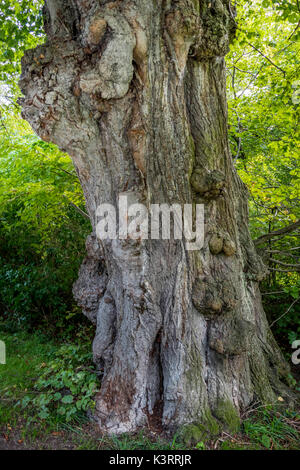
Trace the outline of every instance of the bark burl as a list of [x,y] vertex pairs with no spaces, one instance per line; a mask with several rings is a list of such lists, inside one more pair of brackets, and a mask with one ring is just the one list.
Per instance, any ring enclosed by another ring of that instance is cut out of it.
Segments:
[[[181,428],[191,435],[218,431],[220,427],[235,429],[238,425],[240,412],[255,401],[276,402],[280,394],[287,403],[291,398],[287,384],[289,371],[269,329],[262,306],[258,283],[264,277],[265,269],[254,248],[248,229],[247,190],[236,174],[228,146],[224,56],[235,33],[234,10],[228,0],[46,0],[44,8],[46,43],[26,53],[22,63],[23,116],[43,140],[53,142],[71,156],[81,182],[94,232],[87,241],[87,254],[74,289],[75,296],[85,313],[97,327],[93,348],[95,362],[104,370],[101,389],[96,399],[96,416],[101,430],[110,433],[128,432],[155,422],[170,430]],[[134,241],[130,240],[98,241],[95,235],[97,206],[102,202],[117,205],[119,194],[127,194],[130,200],[148,205],[155,203],[205,203],[205,246],[198,252],[187,251],[184,241]]]

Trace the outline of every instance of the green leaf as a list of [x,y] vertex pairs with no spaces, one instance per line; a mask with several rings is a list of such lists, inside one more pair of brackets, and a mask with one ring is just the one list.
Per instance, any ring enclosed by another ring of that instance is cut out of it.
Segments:
[[63,402],[61,403],[68,404],[72,403],[74,399],[72,395],[67,395],[63,397],[61,401]]
[[49,416],[49,411],[46,409],[42,410],[41,412],[39,412],[38,416],[42,419],[47,419]]
[[263,435],[261,438],[261,442],[263,446],[269,449],[271,446],[271,440],[268,435]]

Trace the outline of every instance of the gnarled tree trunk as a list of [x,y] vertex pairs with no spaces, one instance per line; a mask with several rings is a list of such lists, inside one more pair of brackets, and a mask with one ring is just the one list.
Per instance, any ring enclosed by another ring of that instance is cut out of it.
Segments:
[[[93,347],[95,362],[104,369],[101,390],[97,398],[96,415],[101,429],[111,433],[133,431],[158,419],[168,430],[191,423],[216,429],[218,425],[231,426],[237,423],[240,411],[257,399],[267,403],[276,401],[279,393],[288,400],[289,392],[282,382],[288,376],[288,369],[269,330],[261,302],[258,284],[264,274],[264,267],[254,248],[248,229],[247,191],[235,172],[228,145],[224,57],[234,32],[233,10],[228,0],[63,0],[47,0],[44,12],[47,43],[25,53],[21,86],[24,94],[23,115],[42,139],[54,142],[71,156],[81,182],[94,232],[87,241],[88,254],[74,289],[76,297],[85,314],[98,326]],[[154,203],[205,203],[205,244],[201,251],[187,251],[184,241],[142,240],[97,240],[95,233],[97,221],[96,210],[101,202],[117,205],[119,194],[129,195],[130,199],[148,205]]]

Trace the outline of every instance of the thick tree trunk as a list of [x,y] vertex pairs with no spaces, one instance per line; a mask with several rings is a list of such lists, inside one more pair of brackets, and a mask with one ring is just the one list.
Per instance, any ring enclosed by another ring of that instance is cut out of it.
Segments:
[[96,210],[101,202],[117,205],[119,194],[127,194],[131,201],[145,203],[205,203],[205,244],[201,251],[188,251],[184,242],[176,240],[165,241],[99,240],[92,233],[87,242],[88,255],[81,269],[79,279],[74,289],[76,298],[86,314],[98,327],[93,347],[95,361],[104,370],[101,390],[97,398],[96,415],[101,429],[111,433],[134,431],[139,427],[159,422],[169,430],[191,423],[199,423],[189,429],[203,429],[200,423],[216,431],[217,425],[232,426],[237,423],[240,411],[258,399],[264,402],[276,402],[279,393],[287,401],[290,393],[282,382],[288,376],[288,369],[270,332],[262,306],[258,284],[264,273],[264,267],[256,253],[248,231],[247,190],[236,175],[228,145],[224,57],[235,29],[229,0],[121,0],[112,2],[91,0],[47,0],[45,10],[47,43],[24,56],[21,86],[24,93],[23,114],[41,138],[55,143],[72,157],[82,185],[94,231],[97,223]]

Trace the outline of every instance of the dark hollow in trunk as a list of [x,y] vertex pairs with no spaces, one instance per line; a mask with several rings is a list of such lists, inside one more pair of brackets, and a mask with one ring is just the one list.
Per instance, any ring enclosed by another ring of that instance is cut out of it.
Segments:
[[[269,329],[262,306],[258,283],[266,271],[256,252],[248,230],[247,190],[236,174],[228,145],[224,57],[235,31],[233,9],[228,0],[122,0],[112,2],[91,0],[47,0],[44,11],[47,40],[45,44],[27,52],[23,60],[23,72],[20,84],[24,94],[23,115],[42,139],[54,142],[71,156],[81,182],[94,232],[87,241],[87,253],[73,292],[84,312],[97,327],[93,348],[95,362],[104,370],[101,390],[96,400],[96,417],[102,430],[112,434],[133,431],[155,420],[170,431],[188,424],[191,432],[202,427],[214,431],[221,426],[232,429],[238,424],[240,412],[256,400],[266,403],[277,402],[279,393],[286,402],[292,399],[287,383],[289,370]],[[96,210],[101,202],[117,205],[119,194],[129,195],[130,200],[149,205],[153,203],[205,204],[205,244],[201,251],[187,251],[184,241],[142,240],[97,240],[95,234],[97,221]]]

